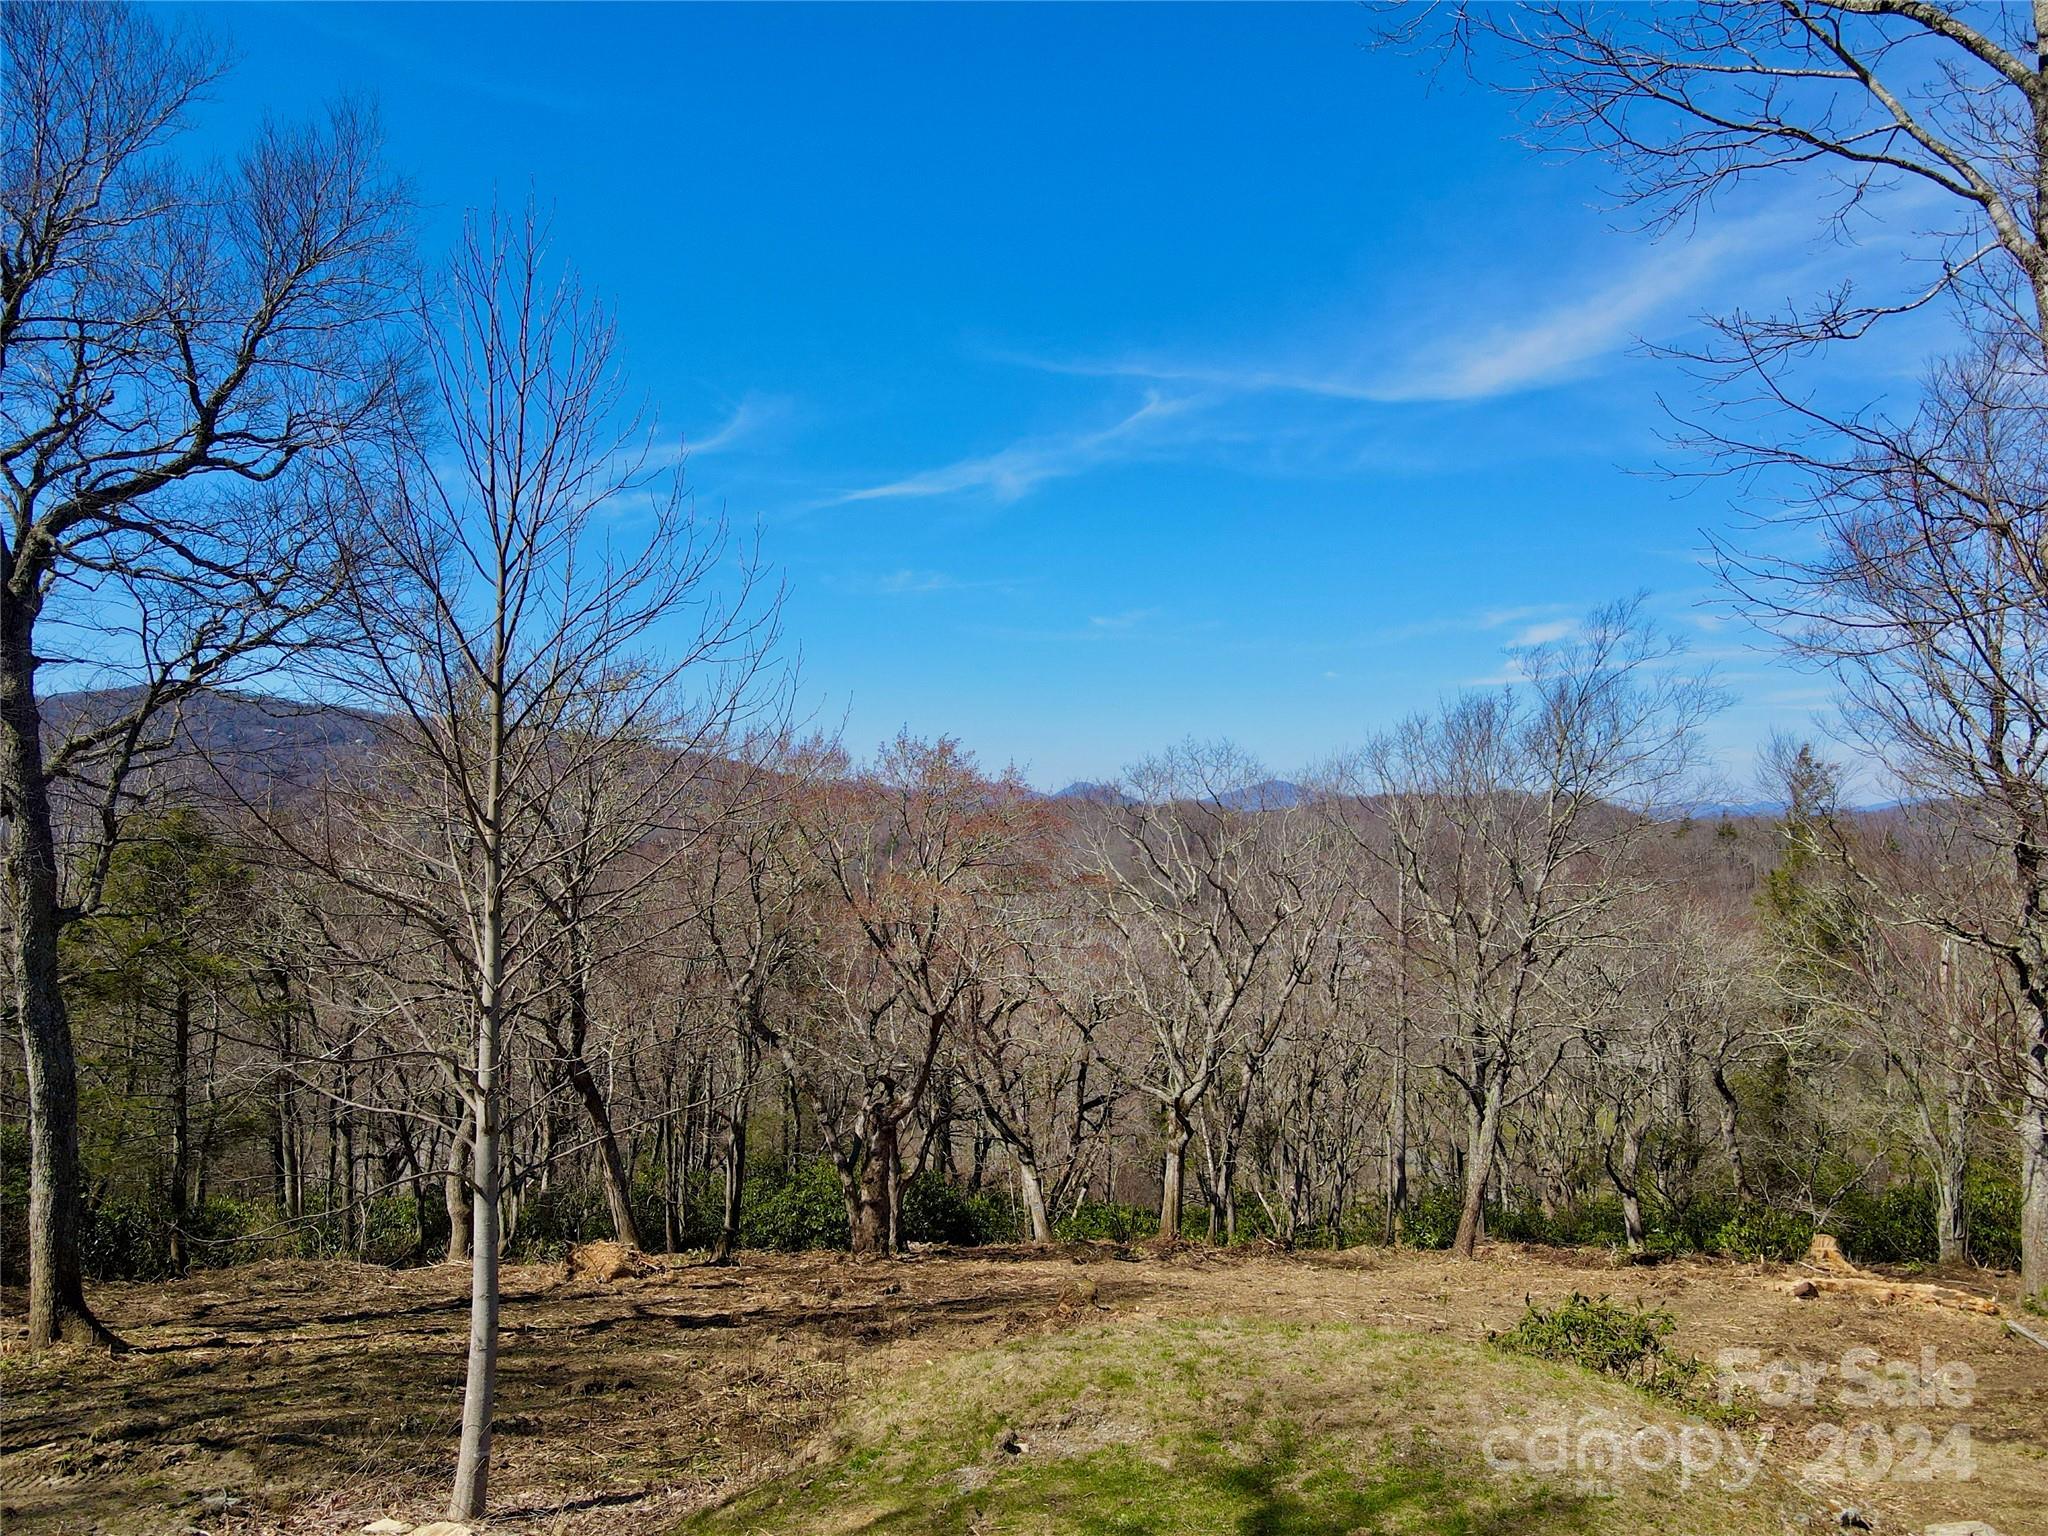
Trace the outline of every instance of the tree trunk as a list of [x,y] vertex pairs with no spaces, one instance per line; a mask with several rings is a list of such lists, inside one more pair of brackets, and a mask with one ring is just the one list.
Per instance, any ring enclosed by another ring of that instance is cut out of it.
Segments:
[[597,1136],[601,1181],[615,1237],[624,1246],[638,1250],[642,1245],[631,1203],[630,1182],[602,1089],[579,1052],[568,1056],[567,1072]]
[[[1406,1033],[1404,1028],[1398,1044],[1390,1093],[1387,1139],[1387,1169],[1385,1230],[1388,1243],[1398,1243],[1404,1234],[1406,1212],[1409,1201],[1408,1176],[1408,1131]],[[1337,1218],[1341,1229],[1342,1212],[1340,1208]]]
[[903,1242],[901,1229],[902,1199],[904,1177],[899,1157],[893,1157],[884,1168],[884,1187],[887,1217],[886,1226],[886,1252],[894,1255],[903,1251]]
[[1611,1171],[1621,1199],[1627,1250],[1633,1254],[1644,1252],[1645,1228],[1640,1199],[1640,1183],[1638,1175],[1645,1128],[1640,1122],[1633,1122],[1624,1127],[1619,1168]]
[[1748,1199],[1751,1192],[1738,1134],[1738,1118],[1739,1102],[1726,1076],[1723,1065],[1717,1061],[1711,1073],[1711,1080],[1716,1096],[1718,1110],[1717,1129],[1723,1152],[1730,1166],[1738,1199]]
[[1237,1145],[1234,1137],[1222,1155],[1218,1178],[1218,1193],[1222,1214],[1222,1240],[1225,1246],[1233,1245],[1237,1239],[1238,1217],[1237,1178],[1236,1173]]
[[275,1146],[277,1203],[283,1218],[295,1222],[304,1216],[304,1177],[302,1136],[291,1075],[287,1070],[279,1073],[275,1108],[276,1128]]
[[2033,1032],[2034,1049],[2022,1066],[2024,1099],[2019,1118],[2021,1149],[2021,1207],[2020,1212],[2021,1298],[2048,1305],[2048,1018],[2037,1018]]
[[1158,1236],[1165,1241],[1177,1241],[1180,1236],[1186,1154],[1192,1137],[1193,1127],[1178,1106],[1169,1106],[1169,1124],[1168,1143],[1163,1161],[1161,1198]]
[[473,1163],[475,1114],[473,1106],[466,1103],[464,1113],[453,1133],[449,1151],[448,1170],[444,1178],[444,1198],[450,1226],[446,1263],[467,1264],[471,1255],[471,1229],[475,1218],[471,1179]]
[[783,1131],[783,1160],[785,1174],[793,1176],[798,1166],[801,1152],[801,1105],[798,1087],[795,1076],[785,1076],[785,1109]]
[[[2028,932],[2032,942],[2015,967],[2018,997],[2014,1012],[2019,1035],[2020,1106],[2016,1118],[2020,1152],[2021,1199],[2019,1221],[2022,1301],[2048,1307],[2048,986],[2048,936],[2041,932],[2041,914],[2037,911]],[[2024,886],[2039,891],[2039,883],[2024,879],[2034,866],[2023,872]]]
[[337,1139],[341,1188],[341,1243],[359,1259],[364,1257],[362,1235],[367,1222],[359,1222],[359,1175],[355,1108],[356,1081],[353,1056],[355,1043],[352,1038],[345,1041],[340,1052],[340,1098],[336,1108],[335,1129]]
[[1021,1197],[1029,1219],[1032,1245],[1048,1246],[1053,1240],[1039,1173],[1033,1161],[1028,1156],[1018,1155],[1017,1162]]
[[850,1226],[850,1245],[855,1258],[884,1257],[893,1251],[894,1224],[892,1202],[898,1131],[895,1120],[877,1115],[854,1192]]
[[743,1194],[746,1166],[748,1124],[758,1060],[758,1046],[751,1030],[742,1029],[735,1044],[735,1077],[724,1121],[722,1151],[723,1198],[720,1229],[709,1262],[719,1265],[732,1263],[740,1242]]
[[[428,1171],[422,1160],[423,1150],[416,1140],[414,1127],[402,1120],[397,1123],[394,1131],[396,1147],[412,1197],[415,1237],[409,1260],[413,1264],[425,1263],[430,1229],[429,1214]],[[431,1152],[430,1141],[424,1151]]]
[[[1408,1132],[1407,1078],[1409,1029],[1409,928],[1406,911],[1409,876],[1404,867],[1396,886],[1396,934],[1399,952],[1396,970],[1396,1036],[1388,1121],[1388,1157],[1385,1230],[1388,1243],[1398,1243],[1403,1236],[1409,1195],[1407,1178]],[[1336,1217],[1341,1232],[1342,1209]]]
[[500,1258],[500,1131],[496,1086],[496,1023],[489,1008],[479,1032],[477,1064],[479,1105],[475,1109],[473,1226],[471,1236],[472,1281],[470,1327],[458,1460],[450,1509],[450,1518],[459,1521],[481,1518],[486,1506],[498,1344],[498,1282]]
[[1471,1141],[1466,1154],[1465,1190],[1453,1250],[1460,1258],[1473,1258],[1483,1230],[1483,1205],[1493,1161],[1503,1102],[1503,1086],[1499,1072],[1489,1075],[1479,1112],[1472,1117]]
[[715,1241],[710,1261],[714,1265],[733,1264],[740,1243],[746,1156],[747,1128],[745,1110],[736,1108],[728,1117],[722,1153],[723,1192],[720,1229]]
[[0,587],[0,782],[0,809],[9,821],[6,872],[11,904],[13,999],[22,1032],[29,1104],[28,1348],[32,1353],[65,1339],[90,1340],[118,1347],[120,1342],[95,1319],[83,1296],[79,1241],[85,1217],[78,1140],[76,1066],[69,1020],[59,982],[61,913],[51,807],[43,767],[41,718],[34,692],[33,620],[38,598],[18,592],[12,578]]
[[675,1253],[680,1250],[683,1238],[682,1179],[677,1163],[673,1084],[667,1081],[664,1086],[664,1110],[657,1134],[657,1150],[663,1170],[663,1189],[664,1247],[666,1252]]
[[[504,904],[503,856],[494,826],[486,826],[475,1074],[465,1093],[474,1125],[471,1186],[473,1191],[470,1328],[458,1457],[450,1506],[451,1519],[478,1520],[486,1510],[498,1346],[499,1270],[501,1250],[501,1143],[500,1031],[505,1007]],[[491,761],[488,806],[501,805],[502,746]],[[502,700],[494,701],[494,741],[503,744]]]
[[166,1191],[169,1220],[169,1263],[174,1274],[183,1274],[188,1267],[187,1228],[189,1216],[191,1163],[190,1081],[191,1007],[189,989],[179,984],[173,999],[170,1075],[171,1119],[171,1159]]
[[1965,1163],[1944,1160],[1936,1171],[1935,1181],[1937,1257],[1939,1265],[1946,1266],[1962,1265],[1967,1259],[1967,1226],[1964,1181]]

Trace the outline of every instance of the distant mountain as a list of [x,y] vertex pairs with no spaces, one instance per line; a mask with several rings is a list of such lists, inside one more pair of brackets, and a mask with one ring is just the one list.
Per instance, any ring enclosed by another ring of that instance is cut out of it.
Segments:
[[1134,803],[1132,799],[1113,784],[1090,781],[1075,781],[1047,797],[1056,800],[1074,800],[1093,804],[1114,805],[1128,805]]
[[[1214,797],[1214,804],[1229,810],[1265,810],[1286,809],[1300,804],[1308,798],[1308,792],[1298,785],[1285,780],[1270,779],[1222,792]],[[1136,804],[1136,800],[1112,783],[1082,780],[1070,784],[1047,797],[1056,800],[1080,801],[1092,804],[1122,806]]]
[[1658,820],[1687,820],[1775,818],[1784,814],[1785,806],[1779,802],[1758,801],[1754,802],[1691,802],[1667,806],[1653,813]]
[[[372,749],[377,727],[376,718],[359,710],[210,688],[160,713],[150,731],[164,748],[151,759],[167,763],[172,777],[200,790],[216,773],[245,793],[265,784],[306,786],[321,781],[335,765]],[[41,701],[45,724],[58,739],[124,714],[137,697],[134,689],[116,689],[60,693]]]
[[1218,804],[1230,810],[1275,810],[1293,808],[1308,799],[1308,792],[1295,783],[1277,779],[1268,779],[1245,787],[1224,792],[1215,797]]
[[[1750,802],[1697,802],[1676,804],[1662,808],[1654,813],[1657,819],[1668,821],[1695,820],[1763,821],[1776,822],[1785,816],[1789,807],[1780,801],[1754,801]],[[1862,817],[1878,817],[1909,808],[1909,802],[1888,800],[1867,802],[1844,802],[1837,807],[1840,814]]]

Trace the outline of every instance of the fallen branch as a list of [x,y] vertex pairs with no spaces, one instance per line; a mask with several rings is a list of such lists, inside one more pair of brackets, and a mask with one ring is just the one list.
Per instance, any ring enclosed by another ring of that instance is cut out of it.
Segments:
[[1876,1277],[1825,1275],[1801,1277],[1782,1283],[1780,1288],[1796,1297],[1809,1298],[1819,1294],[1849,1295],[1880,1303],[1921,1305],[1965,1311],[1994,1316],[1999,1315],[2000,1307],[1996,1301],[1967,1292],[1936,1285],[1895,1282]]

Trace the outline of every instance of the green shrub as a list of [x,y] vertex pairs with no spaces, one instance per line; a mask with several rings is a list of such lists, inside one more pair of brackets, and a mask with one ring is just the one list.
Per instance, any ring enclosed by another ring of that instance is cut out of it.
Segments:
[[25,1283],[26,1269],[29,1143],[26,1125],[11,1121],[0,1123],[0,1284],[17,1285]]
[[1690,1406],[1705,1406],[1712,1388],[1711,1372],[1696,1357],[1667,1353],[1666,1344],[1678,1324],[1668,1310],[1624,1306],[1605,1297],[1593,1300],[1575,1292],[1568,1300],[1547,1311],[1528,1301],[1523,1317],[1510,1330],[1488,1334],[1499,1348],[1535,1358],[1571,1363],[1630,1384],[1659,1397]]
[[1722,1225],[1714,1235],[1711,1246],[1714,1251],[1734,1259],[1750,1261],[1768,1259],[1790,1262],[1802,1256],[1810,1245],[1814,1230],[1812,1219],[1802,1214],[1768,1207],[1747,1207]]
[[[82,1230],[80,1258],[86,1277],[97,1280],[159,1280],[173,1275],[169,1208],[159,1200],[119,1194],[105,1197],[89,1211]],[[187,1211],[184,1224],[188,1268],[215,1268],[294,1252],[295,1238],[277,1227],[275,1215],[268,1205],[215,1195]]]
[[977,1246],[1020,1242],[1029,1238],[1028,1220],[1021,1206],[1006,1192],[985,1189],[965,1196],[968,1218],[973,1235],[970,1241]]
[[904,1241],[974,1246],[1018,1241],[1023,1227],[1022,1213],[1007,1193],[989,1190],[971,1193],[937,1173],[926,1173],[913,1178],[904,1185],[901,1218],[901,1235]]
[[1054,1222],[1054,1235],[1061,1242],[1109,1241],[1123,1243],[1138,1241],[1155,1236],[1158,1230],[1158,1213],[1145,1208],[1110,1202],[1083,1201],[1071,1214]]
[[2018,1181],[2002,1176],[1973,1174],[1965,1181],[1965,1215],[1967,1227],[1967,1247],[1970,1257],[1979,1264],[2006,1269],[2017,1269],[2020,1261],[2019,1226],[2021,1193]]
[[[681,1178],[677,1206],[677,1246],[682,1249],[709,1248],[715,1241],[722,1225],[724,1187],[722,1170],[691,1169]],[[650,1245],[657,1245],[666,1233],[667,1172],[654,1162],[639,1165],[630,1198],[643,1240]],[[748,1192],[743,1185],[742,1208]]]
[[1713,1251],[1716,1235],[1739,1216],[1741,1209],[1733,1200],[1721,1194],[1692,1197],[1681,1205],[1672,1205],[1659,1201],[1646,1203],[1645,1217],[1649,1246],[1654,1250],[1668,1252],[1704,1252]]
[[188,1213],[185,1225],[188,1261],[193,1268],[208,1268],[256,1261],[280,1255],[290,1243],[276,1224],[275,1211],[265,1202],[254,1202],[214,1194]]
[[1404,1224],[1404,1241],[1416,1247],[1426,1249],[1448,1249],[1454,1240],[1462,1206],[1462,1190],[1450,1184],[1428,1188],[1411,1206]]
[[928,1172],[911,1177],[903,1186],[899,1234],[903,1242],[933,1243],[960,1246],[971,1245],[978,1239],[965,1192],[940,1173]]
[[[1487,1208],[1486,1223],[1489,1234],[1502,1241],[1547,1244],[1564,1241],[1550,1217],[1536,1204],[1522,1201],[1512,1205],[1495,1205]],[[1455,1216],[1452,1227],[1455,1233]]]
[[1618,1246],[1626,1242],[1625,1224],[1619,1197],[1603,1197],[1582,1202],[1564,1213],[1554,1225],[1557,1240],[1568,1245],[1602,1247]]
[[169,1232],[163,1214],[138,1198],[116,1195],[105,1198],[89,1211],[81,1232],[80,1263],[87,1277],[97,1280],[160,1279],[170,1272]]
[[764,1176],[748,1182],[742,1200],[742,1243],[744,1247],[790,1251],[848,1248],[850,1240],[846,1207],[836,1171],[828,1161],[816,1160],[799,1166],[793,1173]]
[[1829,1224],[1849,1259],[1866,1263],[1893,1263],[1934,1262],[1938,1256],[1935,1203],[1930,1185],[1898,1185],[1874,1196],[1853,1190],[1838,1203]]
[[365,1254],[367,1261],[396,1267],[430,1260],[445,1254],[450,1230],[445,1198],[438,1181],[423,1192],[425,1199],[416,1199],[411,1191],[373,1196],[368,1203],[366,1219],[367,1240]]
[[[1937,1212],[1932,1184],[1897,1185],[1874,1196],[1855,1190],[1838,1204],[1831,1224],[1848,1256],[1863,1263],[1933,1263],[1938,1259]],[[2017,1268],[2019,1188],[2014,1180],[1973,1170],[1965,1179],[1964,1204],[1967,1254],[1973,1261],[1992,1267]]]
[[608,1207],[600,1190],[559,1184],[527,1197],[519,1209],[509,1255],[522,1260],[561,1259],[574,1245],[614,1236]]

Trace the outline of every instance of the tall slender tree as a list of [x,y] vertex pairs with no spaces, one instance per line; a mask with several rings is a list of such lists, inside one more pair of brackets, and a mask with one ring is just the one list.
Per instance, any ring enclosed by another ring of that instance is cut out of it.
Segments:
[[[579,925],[605,924],[679,856],[678,786],[698,771],[755,675],[773,617],[755,608],[752,566],[728,567],[722,527],[697,520],[676,460],[653,459],[645,431],[623,401],[609,318],[569,276],[553,273],[532,212],[471,218],[448,273],[421,296],[419,315],[439,429],[362,468],[362,500],[379,555],[347,589],[356,639],[336,679],[373,722],[378,743],[357,783],[309,833],[283,830],[339,892],[327,936],[347,959],[358,933],[394,932],[400,939],[356,956],[362,977],[453,1082],[469,1132],[472,1293],[467,1378],[451,1514],[473,1519],[486,1509],[498,1345],[498,1261],[506,1235],[505,1174],[516,1128],[512,1073],[520,1024],[563,1001],[588,968],[560,967],[564,892],[573,893]],[[606,794],[602,816],[564,816],[593,784]]]

